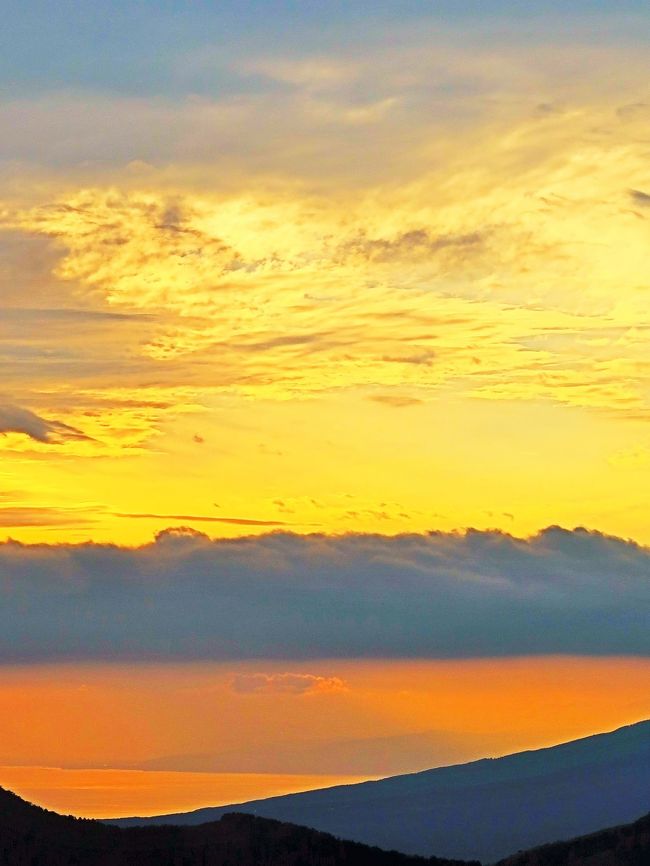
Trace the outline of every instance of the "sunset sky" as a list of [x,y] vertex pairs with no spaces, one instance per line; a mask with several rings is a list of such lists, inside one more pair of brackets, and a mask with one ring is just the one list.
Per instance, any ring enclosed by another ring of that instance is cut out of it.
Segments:
[[[541,0],[535,3],[500,0],[227,0],[223,2],[6,0],[0,42],[0,760],[0,783],[80,815],[151,811],[392,773],[559,741],[650,716],[650,189],[650,14],[646,0]],[[177,773],[147,787],[150,772]]]

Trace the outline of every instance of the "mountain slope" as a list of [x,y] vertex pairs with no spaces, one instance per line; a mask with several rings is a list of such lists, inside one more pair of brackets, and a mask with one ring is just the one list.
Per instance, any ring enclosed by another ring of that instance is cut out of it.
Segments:
[[433,858],[427,860],[385,851],[346,841],[310,829],[248,815],[228,814],[218,821],[198,826],[173,826],[118,828],[95,821],[65,817],[29,804],[10,792],[0,789],[0,866],[339,866],[481,866]]
[[189,813],[146,819],[125,819],[115,822],[122,825],[166,823],[195,824],[214,819],[232,809],[299,824],[365,843],[412,853],[493,862],[514,852],[558,839],[582,835],[606,827],[635,820],[650,809],[650,720],[614,731],[539,750],[359,784],[271,798],[233,806],[203,809]]
[[502,861],[498,866],[648,866],[650,862],[650,813],[632,824],[611,828],[579,838],[547,845],[528,851],[519,853]]

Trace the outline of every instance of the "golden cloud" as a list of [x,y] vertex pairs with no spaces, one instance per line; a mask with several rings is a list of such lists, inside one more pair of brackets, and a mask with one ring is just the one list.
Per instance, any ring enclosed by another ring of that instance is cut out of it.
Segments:
[[[648,111],[636,90],[644,58],[636,56],[599,91],[568,48],[530,58],[515,50],[469,52],[440,46],[435,62],[415,45],[407,77],[393,55],[372,56],[361,64],[349,56],[243,60],[239,72],[261,74],[286,84],[291,92],[220,103],[201,98],[164,106],[114,100],[119,129],[183,129],[183,137],[166,169],[131,157],[124,168],[88,169],[82,183],[71,170],[66,181],[25,176],[24,185],[8,184],[1,219],[7,234],[45,243],[42,278],[65,304],[112,316],[100,341],[85,328],[58,335],[57,365],[40,363],[43,340],[13,337],[5,352],[26,354],[36,410],[53,413],[68,401],[65,422],[115,451],[141,448],[177,413],[201,411],[215,395],[277,399],[303,398],[355,389],[387,405],[406,405],[452,389],[458,395],[503,400],[541,400],[638,418],[648,411],[647,324],[648,220],[644,201],[650,186],[644,131]],[[216,144],[235,134],[242,143],[235,168],[223,162]],[[471,95],[446,97],[464,71],[477,81]],[[65,97],[69,122],[84,126],[84,106]],[[602,69],[617,70],[617,53],[592,49]],[[34,118],[52,121],[52,106],[32,105]],[[376,125],[377,154],[368,152],[367,122]],[[367,164],[369,173],[358,182],[346,166]],[[269,138],[269,122],[279,113],[287,122]],[[264,142],[273,166],[259,163],[258,142]],[[5,119],[24,115],[25,106],[11,105]],[[198,153],[180,144],[199,140],[207,150]]]
[[340,693],[348,689],[345,681],[338,677],[332,676],[328,677],[310,674],[284,672],[271,674],[254,673],[236,674],[231,678],[231,689],[237,693],[248,694],[272,694],[307,695]]

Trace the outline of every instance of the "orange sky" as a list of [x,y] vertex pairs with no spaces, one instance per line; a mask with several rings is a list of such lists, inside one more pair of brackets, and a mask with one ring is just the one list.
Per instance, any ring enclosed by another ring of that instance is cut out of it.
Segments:
[[295,775],[240,773],[230,774],[154,771],[106,770],[75,770],[55,768],[23,767],[0,767],[0,785],[13,791],[29,801],[63,814],[100,818],[161,814],[180,811],[187,811],[205,806],[225,805],[258,798],[363,781],[366,777],[299,774]]
[[[39,666],[4,668],[0,671],[0,717],[2,721],[0,764],[62,768],[178,770],[181,775],[117,774],[0,769],[0,784],[19,786],[22,793],[52,807],[89,815],[195,807],[280,790],[299,789],[330,781],[346,776],[368,777],[392,774],[555,743],[650,717],[650,661],[637,659],[562,658],[465,661],[364,662],[344,661],[152,666]],[[222,774],[253,774],[242,777]]]

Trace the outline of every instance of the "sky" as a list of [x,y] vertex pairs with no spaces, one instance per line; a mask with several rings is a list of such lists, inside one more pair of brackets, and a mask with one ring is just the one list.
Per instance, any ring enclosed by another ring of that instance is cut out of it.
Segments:
[[[648,10],[646,2],[471,2],[179,2],[8,2],[0,45],[0,703],[19,706],[0,774],[23,773],[38,800],[82,814],[160,807],[142,773],[195,774],[168,780],[171,807],[213,804],[252,782],[261,791],[392,772],[554,742],[648,717],[641,684],[649,674],[650,368],[647,361],[650,215]],[[226,757],[197,712],[184,717],[179,688],[210,677],[236,734]],[[486,669],[499,685],[483,703],[538,707],[504,729],[489,710],[479,730],[470,723]],[[82,730],[88,688],[94,713],[121,720],[112,733],[100,724],[59,751],[66,727]],[[148,694],[150,680],[168,700],[167,711],[149,714],[133,696]],[[393,714],[388,724],[365,682],[369,676]],[[252,705],[265,727],[253,736],[245,721]],[[550,696],[589,713],[555,713]],[[615,678],[622,693],[612,713],[605,699]],[[140,727],[148,748],[134,748],[127,730]],[[201,772],[251,776],[207,783]],[[452,726],[435,697],[456,703]],[[303,732],[277,739],[291,717]]]

